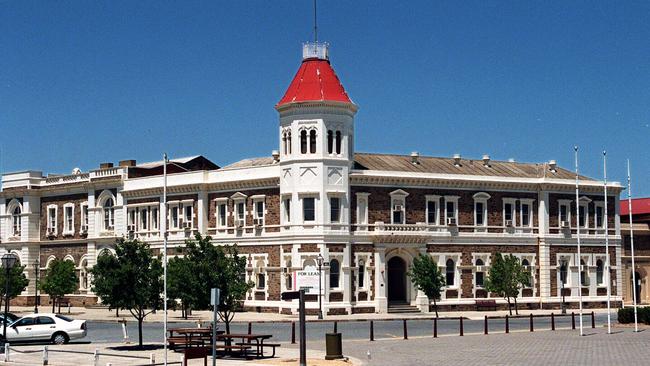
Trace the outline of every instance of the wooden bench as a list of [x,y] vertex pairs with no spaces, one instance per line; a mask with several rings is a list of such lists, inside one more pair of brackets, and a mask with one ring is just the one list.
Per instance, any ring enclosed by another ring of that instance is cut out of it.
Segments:
[[190,340],[188,340],[188,338],[184,336],[175,336],[173,337],[168,337],[167,339],[170,349],[175,349],[177,345],[178,346],[183,346],[187,348],[188,346],[195,345],[202,345],[204,341],[194,339]]
[[497,307],[496,300],[492,300],[488,299],[489,300],[475,300],[475,304],[477,312],[478,311],[483,310],[487,310],[491,309],[495,311],[496,311]]
[[[260,345],[260,350],[263,356],[265,346],[266,347],[271,347],[272,349],[272,355],[268,357],[272,358],[275,357],[276,349],[276,347],[281,347],[281,344],[277,343],[263,343],[261,344]],[[254,347],[258,346],[254,343],[236,343],[236,345],[247,346]]]
[[209,348],[205,347],[194,347],[190,348],[186,348],[184,351],[183,366],[188,366],[188,359],[204,359],[204,366],[207,366],[207,359],[209,352]]
[[251,348],[251,346],[246,344],[244,345],[238,344],[236,345],[217,345],[214,347],[218,350],[224,350],[225,353],[228,353],[228,351],[238,350],[243,358],[251,358],[248,354],[248,352]]

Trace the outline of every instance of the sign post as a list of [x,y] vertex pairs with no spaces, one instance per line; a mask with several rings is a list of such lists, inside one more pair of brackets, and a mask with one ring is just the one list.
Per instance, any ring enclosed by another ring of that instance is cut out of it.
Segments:
[[288,300],[299,299],[299,317],[300,337],[299,339],[300,343],[299,347],[300,353],[300,359],[299,366],[307,366],[306,359],[306,325],[305,302],[305,290],[306,289],[302,288],[298,291],[286,292],[282,293],[281,298],[283,300]]
[[216,364],[216,344],[217,326],[218,306],[220,302],[220,289],[216,288],[211,288],[211,305],[213,305],[213,314],[212,337],[212,342],[211,346],[212,350],[212,365],[215,366]]

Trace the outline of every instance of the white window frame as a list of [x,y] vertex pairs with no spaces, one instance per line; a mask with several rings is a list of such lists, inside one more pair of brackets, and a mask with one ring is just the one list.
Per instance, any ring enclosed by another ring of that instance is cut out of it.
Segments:
[[[216,225],[215,225],[217,229],[223,229],[227,228],[228,224],[229,211],[228,202],[228,198],[226,197],[215,198],[215,211]],[[221,221],[221,206],[225,207],[223,219],[223,224]]]
[[137,231],[138,223],[138,215],[137,208],[132,207],[127,209],[127,231],[129,226],[133,226],[135,232],[136,229]]
[[556,255],[557,281],[557,285],[558,291],[561,295],[562,284],[561,277],[561,265],[564,259],[567,263],[567,275],[566,282],[564,288],[572,288],[572,271],[573,263],[574,259],[572,254],[566,253],[559,253]]
[[572,217],[571,206],[572,200],[560,199],[562,200],[558,200],[558,227],[562,228],[561,227],[562,220],[561,216],[562,206],[566,206],[566,213],[567,217],[566,218],[568,223],[568,227],[572,229]]
[[[604,230],[605,226],[605,212],[604,201],[594,201],[594,228],[596,229],[600,229]],[[601,220],[601,224],[599,227],[598,222],[598,210],[600,207],[602,215]]]
[[[357,270],[356,275],[356,291],[365,291],[369,289],[369,282],[368,284],[369,278],[369,267],[370,255],[361,255],[357,254],[356,257]],[[363,265],[364,269],[363,274],[363,286],[359,286],[359,280],[361,276],[359,268]]]
[[[519,218],[518,227],[525,228],[529,228],[533,227],[534,209],[533,210],[534,199],[520,199],[520,201]],[[523,205],[528,205],[529,209],[528,210],[528,225],[524,226],[523,221],[523,215],[524,211],[523,209]]]
[[[488,200],[492,197],[488,193],[484,192],[479,192],[473,195],[474,203],[474,221],[475,231],[486,231],[488,224]],[[477,203],[481,203],[483,207],[482,211],[482,223],[477,222]]]
[[[46,225],[48,233],[52,230],[53,230],[53,235],[58,235],[58,229],[57,225],[58,219],[58,206],[54,204],[51,204],[47,206],[47,225]],[[54,224],[52,225],[50,212],[54,211],[54,215],[53,217],[54,221]]]
[[[263,226],[265,225],[265,221],[266,213],[267,213],[265,200],[266,196],[264,195],[255,195],[250,197],[252,201],[252,211],[253,219],[261,219],[262,223],[260,224]],[[258,203],[262,202],[262,209],[261,216],[259,216],[258,207]]]
[[[607,271],[606,266],[606,255],[599,255],[594,258],[594,271],[595,283],[596,287],[607,287]],[[599,259],[601,261],[603,265],[603,269],[602,282],[598,283],[598,267],[597,265]]]
[[[473,274],[472,278],[474,291],[474,294],[476,294],[476,290],[485,290],[485,282],[488,276],[489,271],[490,259],[491,253],[473,253],[472,258]],[[483,273],[483,285],[477,285],[477,272]],[[483,261],[482,270],[479,270],[477,263],[478,259],[479,260]],[[489,292],[488,295],[489,298]]]
[[[7,215],[9,218],[10,231],[11,237],[20,237],[22,229],[22,222],[23,208],[21,204],[14,198],[7,206]],[[14,215],[15,210],[18,209],[19,213]]]
[[[448,226],[448,219],[449,217],[447,207],[448,202],[449,202],[453,203],[454,207],[454,218],[456,222],[456,226],[460,225],[459,224],[458,217],[459,212],[457,211],[459,210],[458,206],[459,196],[444,196],[443,195],[444,199],[445,208],[444,206],[445,219],[445,223],[444,221],[445,226]],[[446,258],[445,261],[446,263]]]
[[80,203],[80,232],[81,230],[82,232],[84,228],[87,232],[90,220],[89,216],[90,214],[89,206],[87,201]]
[[[518,255],[520,262],[525,270],[529,272],[530,283],[529,286],[522,286],[522,289],[535,289],[535,255],[532,255],[525,254],[521,255]],[[529,263],[528,267],[523,265],[523,260],[527,260]]]
[[[390,216],[391,224],[395,225],[398,224],[406,224],[406,197],[410,194],[407,192],[400,189],[390,192],[391,201],[390,212]],[[398,211],[394,209],[398,205],[402,206],[401,210],[401,214],[402,222],[394,222],[394,213]]]
[[[340,224],[345,221],[343,216],[344,212],[343,208],[344,204],[343,205],[344,193],[338,193],[328,192],[328,216],[330,224]],[[332,199],[338,199],[338,220],[334,221],[332,217]]]
[[[435,225],[435,226],[439,225],[440,215],[440,195],[425,195],[425,222],[429,225]],[[429,219],[429,202],[435,202],[435,207],[434,220],[432,223]]]
[[[160,211],[158,206],[150,206],[149,209],[149,214],[150,222],[149,227],[151,231],[155,231],[159,230],[160,215]],[[155,215],[154,213],[155,210]]]
[[503,198],[502,219],[503,217],[503,226],[507,228],[506,221],[507,221],[506,216],[507,211],[506,206],[507,204],[511,205],[511,213],[510,211],[512,222],[512,226],[515,227],[517,226],[516,203],[517,199],[513,198]]
[[[579,205],[577,209],[584,208],[584,215],[579,215],[581,220],[584,220],[585,225],[584,226],[580,226],[580,229],[588,229],[590,228],[589,217],[589,204],[593,201],[587,197],[582,196],[584,197],[580,197],[579,201]],[[578,227],[579,226],[579,222],[577,222]]]
[[[340,291],[344,287],[342,283],[344,279],[343,276],[343,257],[339,256],[331,256],[329,259],[330,265],[327,269],[327,287],[332,291]],[[337,286],[333,288],[331,281],[332,272],[331,271],[331,262],[335,259],[338,263],[338,274]]]
[[182,207],[182,211],[183,227],[187,221],[187,210],[189,207],[190,211],[190,216],[189,220],[190,224],[190,228],[194,228],[194,216],[195,218],[194,206],[193,202],[188,202],[190,203],[183,203]]
[[[313,194],[304,194],[300,195],[300,206],[302,214],[301,217],[302,223],[305,224],[311,225],[316,223],[319,219],[318,211],[318,196],[319,195],[311,193]],[[305,220],[305,213],[304,200],[306,199],[310,199],[310,198],[314,200],[314,219],[312,220]]]
[[281,219],[282,223],[286,225],[291,224],[292,213],[291,211],[293,207],[292,200],[292,195],[290,194],[284,194],[286,195],[282,195],[281,210]]
[[[240,192],[237,192],[230,197],[233,201],[233,210],[234,224],[236,228],[238,221],[242,219],[242,226],[245,227],[246,225],[246,218],[248,214],[247,209],[247,200],[248,196]],[[243,204],[243,208],[244,209],[240,208],[240,204]]]
[[[150,230],[150,207],[140,207],[138,210],[137,218],[138,222],[137,229],[142,232],[142,231],[146,231]],[[144,222],[143,219],[143,215],[144,217]]]
[[[74,210],[75,206],[74,203],[69,203],[63,204],[63,235],[74,235],[75,231]],[[67,209],[71,209],[70,214],[70,218],[71,228],[68,228],[68,216]]]
[[370,193],[362,192],[356,193],[357,203],[356,211],[357,219],[357,227],[361,230],[367,230],[369,221],[368,213],[369,199]]

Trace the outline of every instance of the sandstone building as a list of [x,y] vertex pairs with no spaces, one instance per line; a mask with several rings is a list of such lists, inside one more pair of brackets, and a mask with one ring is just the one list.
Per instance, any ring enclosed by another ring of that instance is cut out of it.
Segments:
[[[458,155],[447,157],[361,153],[354,151],[356,106],[350,99],[331,66],[325,44],[305,44],[299,70],[278,105],[278,149],[270,156],[243,160],[222,167],[201,156],[170,160],[168,167],[168,208],[163,207],[163,162],[139,164],[130,159],[117,165],[103,164],[97,169],[65,175],[43,176],[42,172],[28,171],[5,174],[0,199],[0,251],[16,253],[32,280],[37,266],[42,274],[54,257],[74,261],[80,277],[78,292],[69,296],[72,303],[89,304],[97,302],[90,289],[88,272],[102,251],[112,250],[116,238],[127,236],[148,242],[159,254],[162,247],[163,213],[167,211],[171,255],[176,255],[194,231],[211,235],[218,244],[237,244],[248,259],[247,276],[257,285],[248,295],[244,306],[260,311],[295,312],[298,304],[280,299],[281,292],[292,289],[294,271],[315,268],[319,252],[330,264],[323,273],[325,314],[386,312],[394,305],[408,305],[428,312],[428,299],[413,287],[406,273],[415,255],[432,255],[445,275],[447,285],[438,304],[447,309],[473,308],[476,298],[494,297],[483,288],[493,252],[516,254],[530,271],[531,285],[521,291],[520,303],[532,308],[558,308],[563,294],[574,307],[581,292],[586,306],[602,306],[605,300],[605,210],[602,182],[581,176],[580,199],[576,202],[574,174],[553,162],[529,163],[495,161],[486,156],[469,160]],[[613,301],[621,301],[621,244],[619,210],[620,184],[609,184],[608,211]],[[34,303],[33,280],[18,302]],[[577,224],[582,232],[582,256],[578,259],[576,247]],[[307,306],[312,313],[318,308],[315,295]],[[576,221],[576,207],[580,212],[580,221]]]

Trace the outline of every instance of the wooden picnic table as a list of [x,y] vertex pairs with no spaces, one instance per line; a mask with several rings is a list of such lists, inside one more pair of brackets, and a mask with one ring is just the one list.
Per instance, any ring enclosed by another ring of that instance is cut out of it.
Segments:
[[[216,336],[218,342],[220,340],[225,342],[229,340],[241,339],[242,341],[239,345],[253,345],[253,341],[256,348],[256,358],[263,358],[263,354],[264,340],[272,338],[272,335],[266,334],[220,334]],[[273,345],[274,351],[275,354],[275,347],[278,345]]]
[[[194,344],[197,345],[203,345],[206,340],[208,344],[212,344],[212,327],[205,328],[201,328],[187,327],[185,328],[172,328],[168,329],[169,336],[168,339],[168,343],[173,344],[178,344],[182,343],[188,347]],[[217,334],[222,334],[225,332],[217,330]],[[174,336],[175,332],[179,336]]]

